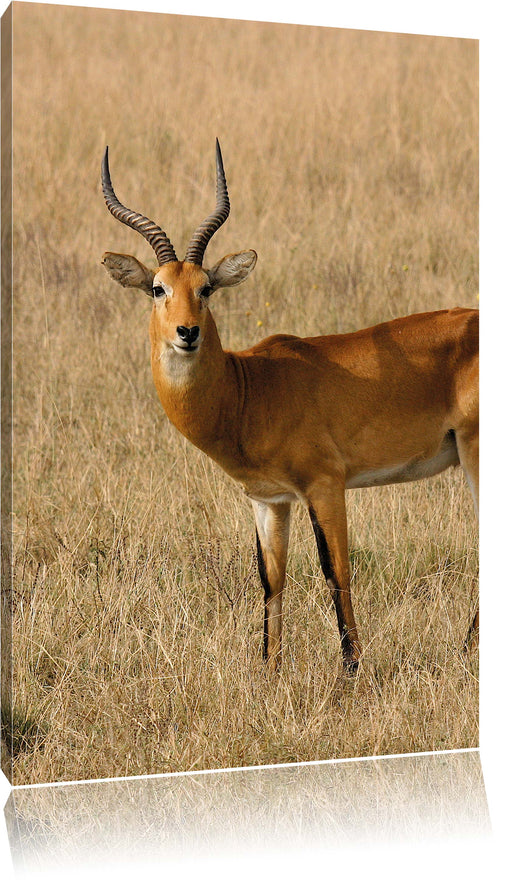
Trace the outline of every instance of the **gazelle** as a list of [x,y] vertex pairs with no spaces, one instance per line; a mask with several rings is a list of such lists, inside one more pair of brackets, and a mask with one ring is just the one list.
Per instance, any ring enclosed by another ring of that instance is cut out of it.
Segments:
[[[223,350],[208,301],[215,290],[243,282],[256,265],[257,255],[251,250],[225,256],[211,270],[201,266],[208,241],[228,217],[230,206],[220,147],[216,142],[216,209],[196,230],[181,262],[164,231],[146,217],[124,207],[117,198],[111,183],[107,147],[102,164],[102,187],[107,206],[115,218],[140,233],[154,249],[159,267],[150,270],[132,256],[106,252],[102,262],[114,280],[124,286],[140,289],[153,299],[150,328],[152,374],[159,398],[170,421],[190,441],[207,454],[243,487],[254,508],[259,573],[264,591],[264,657],[275,670],[281,659],[282,603],[292,502],[298,500],[307,505],[315,534],[322,569],[334,601],[345,667],[354,670],[362,653],[351,604],[345,490],[415,480],[435,475],[451,466],[462,464],[477,507],[478,491],[478,310],[454,309],[408,316],[352,333],[302,339],[284,334],[271,337],[240,353]],[[478,611],[468,634],[468,641],[478,627]]]

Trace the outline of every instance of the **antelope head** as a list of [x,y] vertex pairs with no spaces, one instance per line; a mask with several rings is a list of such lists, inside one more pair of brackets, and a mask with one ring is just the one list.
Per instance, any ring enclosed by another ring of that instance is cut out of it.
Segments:
[[230,206],[220,147],[217,139],[216,144],[216,206],[214,212],[205,219],[196,230],[188,246],[184,261],[178,260],[174,248],[165,232],[150,219],[123,206],[115,195],[110,176],[107,146],[102,163],[102,187],[107,207],[115,218],[140,233],[154,249],[158,263],[157,269],[149,269],[133,256],[108,252],[103,255],[102,262],[112,278],[124,287],[138,288],[154,299],[150,333],[154,358],[181,359],[194,360],[203,346],[216,332],[212,316],[208,308],[209,297],[216,289],[237,285],[247,277],[256,263],[257,254],[252,250],[225,256],[211,269],[202,268],[203,256],[210,239],[229,216]]

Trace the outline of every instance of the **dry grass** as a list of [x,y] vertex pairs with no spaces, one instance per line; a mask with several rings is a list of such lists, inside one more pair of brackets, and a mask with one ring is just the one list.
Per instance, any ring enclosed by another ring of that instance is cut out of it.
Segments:
[[339,640],[305,512],[295,513],[285,601],[284,667],[280,678],[269,679],[261,663],[262,595],[255,570],[251,508],[228,478],[173,431],[157,402],[149,371],[148,298],[113,286],[98,263],[104,249],[126,251],[148,261],[149,250],[140,237],[111,220],[99,190],[99,165],[104,144],[110,144],[112,175],[120,197],[161,223],[181,255],[191,231],[212,207],[214,136],[222,143],[232,202],[232,216],[212,242],[210,259],[250,246],[260,254],[257,270],[243,288],[217,295],[213,307],[225,347],[240,348],[276,331],[310,334],[350,330],[408,312],[477,303],[477,45],[468,41],[169,17],[20,4],[14,8],[15,86],[15,335],[14,614],[13,776],[16,783],[60,780],[474,746],[478,743],[477,659],[460,653],[477,594],[477,533],[470,498],[459,470],[416,485],[350,493],[349,501],[355,611],[366,651],[357,677],[341,676]]

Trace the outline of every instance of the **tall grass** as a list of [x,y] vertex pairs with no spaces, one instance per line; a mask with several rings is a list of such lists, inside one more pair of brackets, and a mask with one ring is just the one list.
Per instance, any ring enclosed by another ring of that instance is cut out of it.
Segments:
[[279,678],[270,678],[261,663],[262,592],[256,575],[251,508],[230,480],[172,429],[157,402],[149,371],[148,298],[112,285],[99,264],[103,250],[125,251],[151,263],[150,250],[140,237],[111,220],[99,189],[99,164],[105,144],[110,144],[112,180],[121,199],[163,225],[181,256],[191,232],[212,207],[215,135],[222,143],[232,205],[231,218],[216,235],[206,255],[207,265],[228,251],[256,248],[259,266],[243,288],[216,295],[213,307],[224,346],[241,349],[278,330],[304,335],[350,330],[410,312],[476,303],[478,287],[477,172],[477,46],[473,41],[16,4],[14,11],[14,206],[15,220],[14,373],[15,382],[14,617],[13,773],[16,784],[473,746],[477,744],[477,658],[460,653],[477,595],[477,532],[469,495],[459,469],[416,485],[351,492],[348,498],[355,611],[365,649],[361,670],[351,679],[341,674],[339,639],[306,512],[295,511],[285,599],[284,666]]

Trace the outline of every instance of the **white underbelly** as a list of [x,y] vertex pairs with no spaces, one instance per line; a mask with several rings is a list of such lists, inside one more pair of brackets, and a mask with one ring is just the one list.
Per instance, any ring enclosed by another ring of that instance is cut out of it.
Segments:
[[[429,457],[423,455],[400,462],[381,467],[364,469],[349,476],[344,484],[347,489],[372,487],[417,480],[433,476],[452,466],[456,466],[460,464],[454,433],[449,431],[443,439],[437,452]],[[298,500],[307,503],[307,495],[296,487],[291,480],[289,483],[283,475],[276,478],[267,478],[255,477],[242,482],[246,494],[255,502],[266,504],[290,503]],[[322,463],[319,463],[317,474],[308,476],[311,482],[323,475],[328,475],[322,468]],[[305,480],[304,489],[309,483]]]
[[375,469],[364,470],[350,477],[346,482],[346,488],[359,488],[379,486],[417,480],[433,476],[443,471],[449,467],[459,465],[459,459],[455,441],[445,439],[441,449],[431,458],[417,458],[406,462]]

